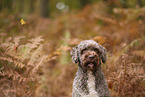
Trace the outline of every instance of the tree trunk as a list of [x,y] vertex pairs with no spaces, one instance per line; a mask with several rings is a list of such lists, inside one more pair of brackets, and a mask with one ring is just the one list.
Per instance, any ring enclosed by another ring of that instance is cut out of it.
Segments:
[[40,5],[41,11],[41,16],[44,17],[48,17],[49,16],[49,12],[48,7],[49,0],[41,0],[41,7]]
[[80,0],[81,6],[81,8],[85,7],[86,5],[91,3],[91,0]]

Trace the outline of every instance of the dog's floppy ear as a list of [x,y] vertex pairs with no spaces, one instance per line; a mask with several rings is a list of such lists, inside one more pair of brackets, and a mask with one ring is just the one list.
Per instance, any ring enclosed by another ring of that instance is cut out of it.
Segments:
[[78,46],[74,47],[73,47],[70,53],[71,55],[71,56],[73,63],[78,63],[79,61],[78,50]]
[[102,51],[101,56],[102,62],[105,63],[106,63],[107,59],[106,52],[107,54],[107,50],[105,49],[106,48],[100,45],[101,51]]

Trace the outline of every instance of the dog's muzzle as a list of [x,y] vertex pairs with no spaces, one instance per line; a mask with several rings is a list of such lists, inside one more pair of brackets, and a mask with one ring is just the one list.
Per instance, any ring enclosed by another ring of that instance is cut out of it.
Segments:
[[99,58],[97,54],[93,55],[88,55],[85,59],[84,63],[84,67],[89,70],[93,70],[97,68],[99,61],[98,63],[99,59]]

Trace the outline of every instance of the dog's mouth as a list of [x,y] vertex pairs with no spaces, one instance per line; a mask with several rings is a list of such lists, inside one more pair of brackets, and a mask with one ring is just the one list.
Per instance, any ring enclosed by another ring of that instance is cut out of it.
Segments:
[[92,70],[93,68],[94,70],[94,64],[93,63],[89,63],[87,66],[87,68]]
[[90,70],[94,70],[97,66],[97,63],[93,62],[87,62],[85,65],[86,69]]

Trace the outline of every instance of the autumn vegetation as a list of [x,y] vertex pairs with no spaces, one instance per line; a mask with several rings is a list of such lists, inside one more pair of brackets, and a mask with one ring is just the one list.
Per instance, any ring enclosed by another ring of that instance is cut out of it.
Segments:
[[[26,15],[23,17],[18,14],[11,14],[7,12],[1,12],[0,15],[0,97],[71,97],[72,87],[72,83],[77,69],[77,65],[71,62],[70,52],[71,48],[80,43],[80,41],[88,39],[92,39],[96,41],[102,45],[108,50],[107,55],[108,59],[106,64],[102,64],[103,71],[107,80],[111,97],[145,97],[145,6],[141,6],[137,5],[135,7],[131,7],[126,5],[127,7],[118,6],[113,6],[109,3],[103,2],[98,2],[96,3],[90,4],[84,7],[79,10],[72,10],[68,12],[64,12],[57,14],[52,14],[49,18],[44,18],[39,15],[34,13]],[[114,4],[116,3],[114,0]]]

